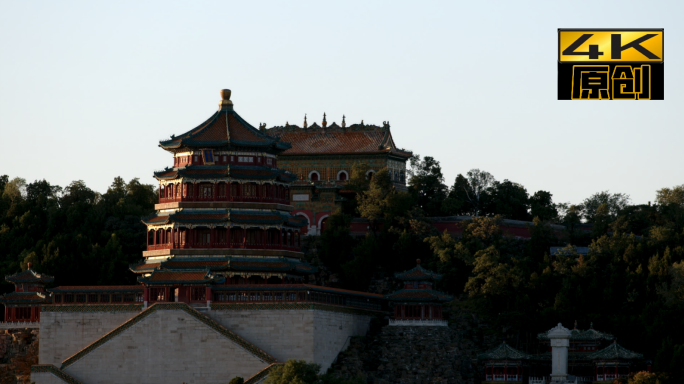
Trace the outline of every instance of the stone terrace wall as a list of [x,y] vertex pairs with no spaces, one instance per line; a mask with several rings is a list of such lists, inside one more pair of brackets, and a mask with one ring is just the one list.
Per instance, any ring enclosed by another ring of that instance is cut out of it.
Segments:
[[283,362],[289,359],[301,359],[309,361],[314,361],[314,314],[312,310],[212,310],[205,313],[210,317],[229,329],[273,356],[279,361]]
[[264,361],[199,320],[186,311],[169,309],[155,311],[122,331],[101,345],[67,366],[63,371],[84,383],[114,384],[127,383],[151,383],[224,384],[235,376],[250,377],[270,364]]
[[336,376],[347,378],[362,377],[369,383],[376,384],[476,384],[478,375],[472,362],[478,348],[457,329],[446,327],[418,327],[386,326],[377,334],[364,339],[355,338],[347,351],[342,354],[332,370]]
[[33,383],[40,384],[69,384],[65,381],[51,373],[47,372],[32,372],[31,375],[31,379]]
[[59,367],[64,360],[76,353],[137,314],[140,310],[124,311],[115,311],[83,312],[84,309],[74,306],[72,312],[59,312],[41,311],[40,334],[39,364],[52,364]]
[[213,310],[206,313],[212,318],[275,357],[279,361],[284,362],[290,359],[300,359],[321,364],[323,371],[327,370],[342,348],[346,346],[347,339],[351,336],[363,336],[367,332],[371,317],[367,316],[321,310],[303,309],[275,310]]
[[370,320],[370,317],[351,314],[340,313],[324,311],[314,311],[314,362],[320,364],[323,372],[327,371],[340,352],[349,345],[350,337],[357,336],[364,336],[368,332]]

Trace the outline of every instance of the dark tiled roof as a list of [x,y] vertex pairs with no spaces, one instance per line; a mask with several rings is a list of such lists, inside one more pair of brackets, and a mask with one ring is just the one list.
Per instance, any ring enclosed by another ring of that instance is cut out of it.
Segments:
[[[588,340],[604,340],[609,341],[614,340],[614,336],[610,334],[601,332],[591,328],[587,330],[583,330],[573,329],[571,331],[570,340],[575,340],[579,341]],[[537,336],[539,340],[549,340],[548,334],[549,330],[545,332],[541,333]]]
[[[300,273],[315,273],[317,268],[301,261],[280,257],[276,258],[244,257],[226,256],[224,257],[174,257],[160,263],[150,264],[133,264],[129,266],[130,270],[137,273],[148,272],[154,271],[159,272],[173,271],[175,273],[185,272],[190,273],[199,273],[203,275],[208,271],[256,271],[261,272],[276,271],[280,272],[285,271],[295,271]],[[156,268],[149,268],[154,264]]]
[[161,263],[141,263],[139,264],[134,264],[129,266],[130,269],[134,272],[149,271],[153,270],[161,265]]
[[[566,250],[567,246],[565,247],[557,246],[553,246],[551,247],[550,248],[550,254],[553,255],[559,254],[560,255],[569,255],[571,251],[570,250]],[[586,255],[589,253],[590,247],[582,247],[570,246],[572,250],[573,251],[577,253],[579,255]]]
[[35,292],[12,292],[0,296],[0,303],[12,303],[14,304],[22,302],[32,303],[39,302],[44,302],[49,300],[45,293]]
[[44,274],[39,273],[30,269],[25,270],[16,274],[5,277],[6,281],[16,284],[21,283],[41,283],[45,284],[50,283],[54,281],[54,277]]
[[395,274],[395,278],[402,280],[423,280],[428,281],[441,279],[441,275],[425,269],[419,264],[417,266],[410,270]]
[[196,224],[207,223],[215,224],[220,223],[253,224],[256,226],[261,225],[286,225],[299,228],[308,225],[308,220],[301,216],[294,216],[288,213],[275,210],[267,211],[251,211],[232,209],[220,209],[216,210],[204,210],[182,211],[168,215],[161,215],[157,214],[143,219],[143,223],[148,224],[156,224],[172,222],[181,224],[186,223],[192,223]]
[[392,153],[407,158],[411,156],[411,152],[403,151],[396,148],[388,125],[381,127],[377,126],[356,124],[346,128],[335,126],[323,128],[314,124],[311,128],[300,128],[296,126],[278,127],[269,128],[266,132],[270,135],[291,143],[292,148],[285,151],[282,155],[336,154]]
[[614,342],[607,347],[601,350],[594,352],[590,353],[587,357],[587,359],[596,360],[638,360],[643,359],[643,355],[626,349],[615,342]]
[[452,300],[452,297],[437,291],[426,289],[402,289],[386,296],[385,296],[388,300],[395,301],[408,301],[431,302],[443,302]]
[[478,355],[478,359],[483,360],[528,360],[533,359],[533,356],[520,351],[509,346],[505,341],[495,348],[482,354]]
[[260,132],[239,116],[232,108],[223,108],[218,111],[207,120],[195,128],[178,136],[174,136],[169,140],[161,141],[160,146],[165,149],[170,150],[174,150],[179,148],[236,147],[258,147],[269,148],[277,152],[290,148],[290,145],[270,136]]
[[275,180],[285,182],[291,182],[295,180],[296,176],[284,170],[272,168],[265,166],[227,165],[192,165],[184,167],[179,167],[167,170],[159,171],[154,173],[155,178],[162,180],[170,180],[178,178],[196,179],[217,178],[227,178],[261,180]]
[[164,268],[175,269],[179,268],[182,269],[205,268],[210,268],[223,267],[228,265],[228,261],[224,260],[214,261],[203,260],[191,261],[193,260],[187,261],[173,260],[173,259],[163,263]]

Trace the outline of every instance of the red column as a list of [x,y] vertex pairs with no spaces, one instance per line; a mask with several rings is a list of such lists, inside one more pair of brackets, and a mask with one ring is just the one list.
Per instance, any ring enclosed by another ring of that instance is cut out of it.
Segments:
[[279,231],[279,240],[278,242],[279,248],[282,248],[282,237],[283,239],[282,232],[282,228],[280,228]]
[[149,300],[149,287],[143,287],[143,300],[144,302],[148,302]]
[[207,286],[206,289],[205,293],[206,297],[207,305],[209,306],[212,301],[212,291],[210,286]]
[[216,239],[215,233],[216,229],[214,228],[210,228],[210,242],[209,246],[210,248],[214,248],[216,242],[215,238]]
[[213,189],[212,200],[217,200],[217,185],[215,182],[213,185]]

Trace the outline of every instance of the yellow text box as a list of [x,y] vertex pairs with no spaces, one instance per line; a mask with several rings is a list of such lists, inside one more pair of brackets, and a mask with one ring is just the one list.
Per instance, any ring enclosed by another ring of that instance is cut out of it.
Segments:
[[559,62],[664,62],[664,33],[663,29],[643,30],[561,30],[559,32]]

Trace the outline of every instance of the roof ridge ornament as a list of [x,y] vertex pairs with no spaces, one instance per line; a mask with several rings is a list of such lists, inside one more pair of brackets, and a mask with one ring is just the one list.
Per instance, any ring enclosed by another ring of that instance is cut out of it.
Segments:
[[345,115],[343,115],[343,117],[341,127],[344,128],[346,127]]
[[229,89],[223,89],[219,92],[222,98],[221,102],[219,104],[219,110],[222,111],[222,110],[231,111],[233,110],[233,104],[231,100],[230,99],[232,91]]
[[307,114],[305,113],[304,124],[303,122],[303,127],[305,130],[308,126],[307,121]]
[[324,111],[322,123],[322,127],[325,128],[327,125],[326,115]]

